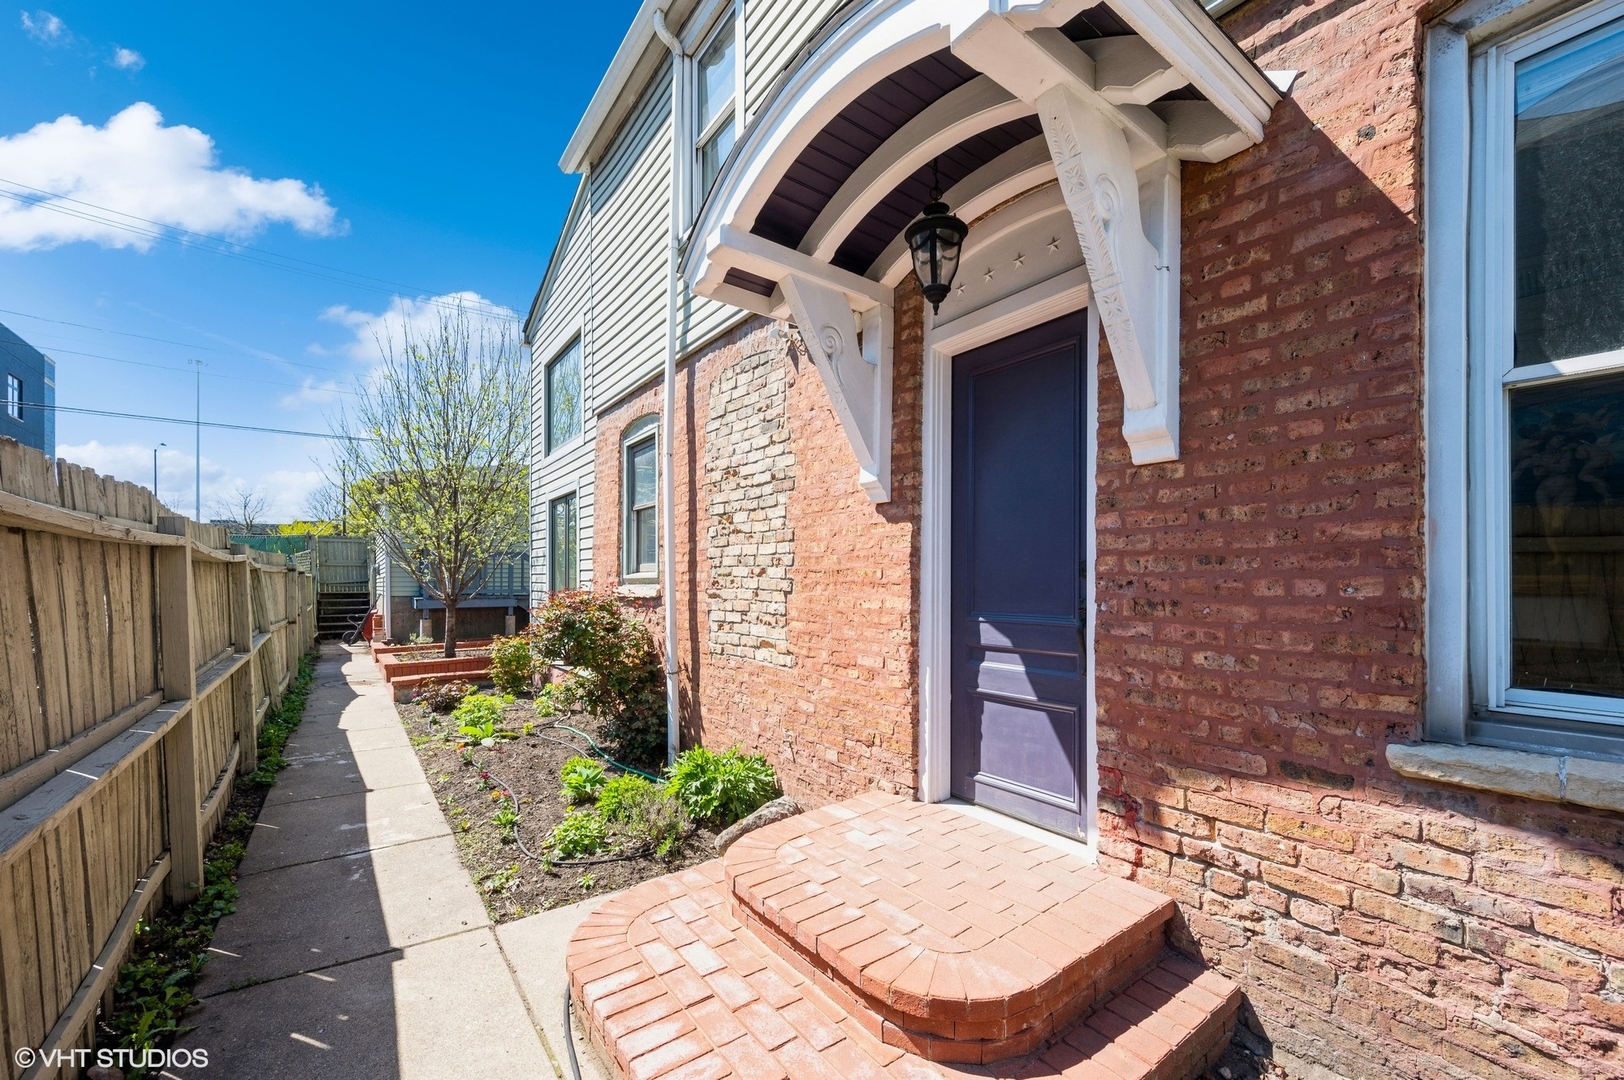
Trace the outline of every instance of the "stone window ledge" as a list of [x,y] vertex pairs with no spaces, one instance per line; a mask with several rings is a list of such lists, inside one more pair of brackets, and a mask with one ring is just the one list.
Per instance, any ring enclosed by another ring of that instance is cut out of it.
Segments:
[[661,593],[661,586],[656,580],[651,582],[629,582],[618,585],[615,591],[617,595],[630,598],[659,600]]
[[1408,778],[1433,781],[1549,802],[1564,802],[1624,813],[1624,764],[1556,754],[1545,754],[1478,746],[1426,743],[1413,745],[1391,744],[1386,747],[1387,764],[1397,773]]

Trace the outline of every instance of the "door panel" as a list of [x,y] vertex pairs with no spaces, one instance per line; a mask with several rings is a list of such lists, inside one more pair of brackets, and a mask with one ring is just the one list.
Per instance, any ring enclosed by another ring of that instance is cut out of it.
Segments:
[[1085,315],[1077,313],[955,357],[953,377],[952,591],[952,792],[1070,835],[1084,835],[1087,768],[1085,655],[1082,642],[1086,550],[1084,532],[1087,405]]

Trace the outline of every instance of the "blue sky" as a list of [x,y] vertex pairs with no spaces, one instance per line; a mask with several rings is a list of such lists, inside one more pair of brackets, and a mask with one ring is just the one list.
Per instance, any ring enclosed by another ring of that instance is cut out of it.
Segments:
[[[28,7],[0,17],[0,194],[28,194],[19,184],[74,197],[67,214],[0,196],[0,320],[57,360],[59,405],[190,418],[195,388],[188,358],[202,360],[203,419],[320,432],[372,355],[380,316],[397,321],[436,311],[432,298],[472,293],[476,303],[524,312],[538,283],[576,183],[556,168],[561,150],[636,10],[635,0],[597,0],[588,6],[539,3],[467,8],[398,2],[252,5],[108,3]],[[56,440],[64,457],[150,485],[153,447],[161,440],[160,496],[176,510],[193,511],[193,428],[60,413]],[[238,487],[261,489],[278,519],[297,514],[318,479],[319,440],[202,429],[203,515]],[[185,238],[175,228],[229,236],[248,247],[229,257]],[[157,239],[107,224],[110,219],[163,235]],[[95,207],[163,223],[160,229]]]

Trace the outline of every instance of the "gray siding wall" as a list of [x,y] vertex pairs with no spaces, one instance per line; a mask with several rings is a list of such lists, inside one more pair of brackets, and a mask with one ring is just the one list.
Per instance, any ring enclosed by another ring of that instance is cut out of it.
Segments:
[[[598,581],[593,563],[594,486],[597,415],[661,373],[665,349],[671,179],[675,153],[692,154],[690,134],[682,131],[673,145],[670,87],[673,67],[668,56],[645,85],[625,91],[636,96],[635,105],[583,182],[548,271],[532,330],[531,572],[533,604],[545,595],[548,578],[549,501],[573,490],[577,497],[579,583],[610,587],[618,582],[618,566],[606,566]],[[841,0],[743,0],[743,117],[752,117],[775,78]],[[583,431],[581,439],[548,455],[545,443],[545,366],[578,335],[582,342]],[[679,305],[678,353],[694,351],[748,315],[740,309],[684,293]],[[701,3],[694,19],[716,14],[715,9]]]

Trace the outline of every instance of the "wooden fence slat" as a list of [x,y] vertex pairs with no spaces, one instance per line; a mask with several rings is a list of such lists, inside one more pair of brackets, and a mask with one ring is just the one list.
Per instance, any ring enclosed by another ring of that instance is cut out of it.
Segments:
[[[203,883],[202,846],[221,820],[238,773],[254,769],[258,723],[269,703],[284,692],[299,654],[312,643],[313,591],[309,575],[258,553],[232,550],[227,531],[171,514],[145,489],[0,439],[0,563],[13,572],[0,576],[0,873],[0,1036],[11,1046],[46,1050],[94,1046],[94,1009],[127,951],[135,920],[161,892],[177,903],[187,901]],[[8,1054],[0,1079],[20,1075]],[[43,1069],[28,1076],[56,1076],[61,1070]]]

